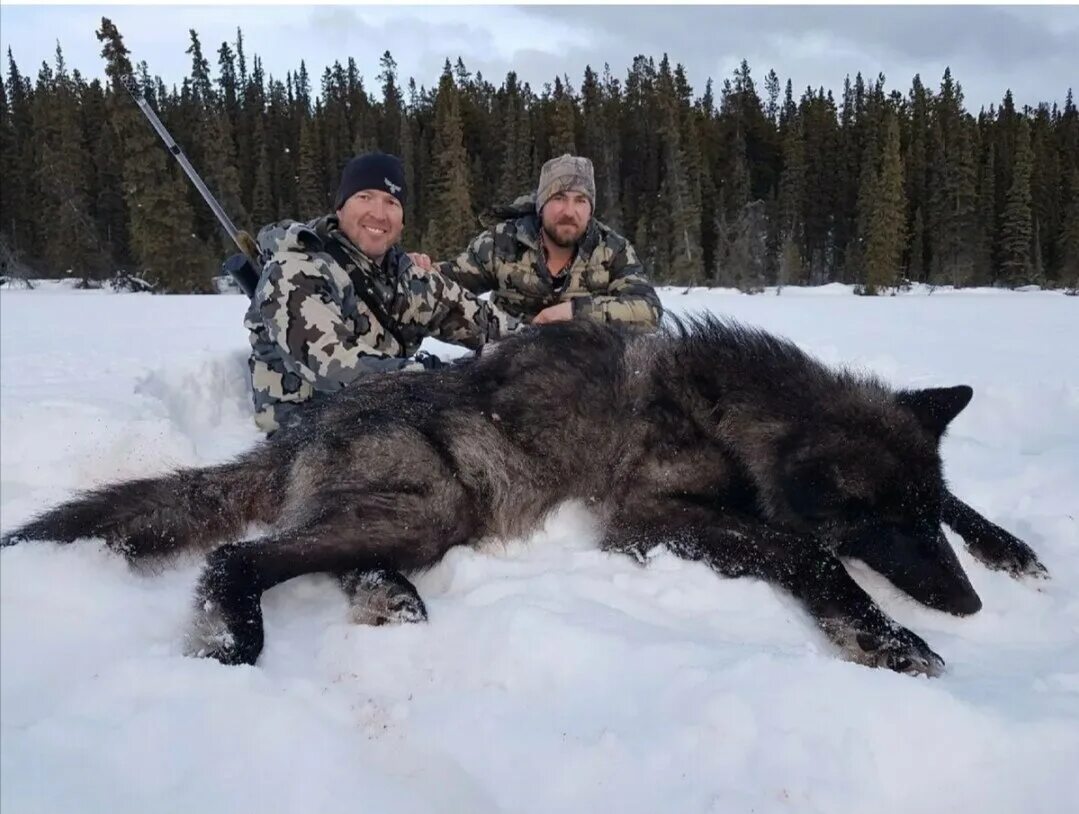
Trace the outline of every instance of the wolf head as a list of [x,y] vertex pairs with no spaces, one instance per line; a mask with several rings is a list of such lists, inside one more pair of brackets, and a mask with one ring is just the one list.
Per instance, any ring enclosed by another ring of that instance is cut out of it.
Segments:
[[848,404],[841,410],[838,424],[825,420],[800,424],[782,441],[785,451],[779,458],[779,498],[773,506],[777,520],[828,539],[841,555],[861,559],[914,598],[934,608],[962,615],[977,612],[982,604],[941,530],[941,505],[945,488],[939,452],[939,443],[949,423],[968,405],[973,393],[968,386],[899,392],[890,398],[868,398],[862,410]]

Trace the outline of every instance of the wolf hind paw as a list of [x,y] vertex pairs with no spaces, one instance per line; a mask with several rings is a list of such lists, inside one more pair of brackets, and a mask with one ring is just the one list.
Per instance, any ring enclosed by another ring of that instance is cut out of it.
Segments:
[[350,620],[356,624],[378,626],[390,624],[414,624],[428,621],[428,614],[424,603],[413,585],[400,575],[389,572],[363,572],[345,577],[343,581],[350,598]]
[[216,602],[206,600],[196,611],[196,615],[185,639],[183,650],[185,656],[201,658],[211,658],[225,665],[254,664],[262,649],[261,619],[246,625],[230,625]]

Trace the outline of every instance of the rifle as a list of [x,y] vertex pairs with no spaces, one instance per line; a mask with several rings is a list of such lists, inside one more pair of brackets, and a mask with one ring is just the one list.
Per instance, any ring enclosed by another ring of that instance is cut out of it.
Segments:
[[136,103],[211,209],[220,223],[241,252],[229,257],[222,265],[222,270],[232,277],[249,298],[253,297],[264,261],[253,238],[246,231],[238,230],[192,166],[185,155],[146,100],[133,76],[129,75],[122,78],[122,82]]

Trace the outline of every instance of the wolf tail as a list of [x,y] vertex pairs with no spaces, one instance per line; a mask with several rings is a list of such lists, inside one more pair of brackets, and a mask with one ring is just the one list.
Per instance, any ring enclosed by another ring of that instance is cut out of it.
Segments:
[[133,559],[170,553],[193,547],[205,547],[240,534],[248,522],[272,522],[279,509],[281,487],[272,467],[260,465],[260,454],[256,452],[237,461],[208,468],[180,470],[164,476],[116,483],[87,492],[44,513],[0,539],[0,545],[6,546],[29,540],[50,540],[67,543],[83,538],[100,537],[112,548]]

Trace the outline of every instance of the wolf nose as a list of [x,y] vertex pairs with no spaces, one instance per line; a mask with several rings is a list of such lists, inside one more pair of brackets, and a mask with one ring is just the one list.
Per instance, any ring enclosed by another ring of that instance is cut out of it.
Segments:
[[952,606],[948,609],[954,614],[963,616],[972,615],[980,611],[983,605],[982,601],[975,591],[971,590],[955,597],[948,603]]

